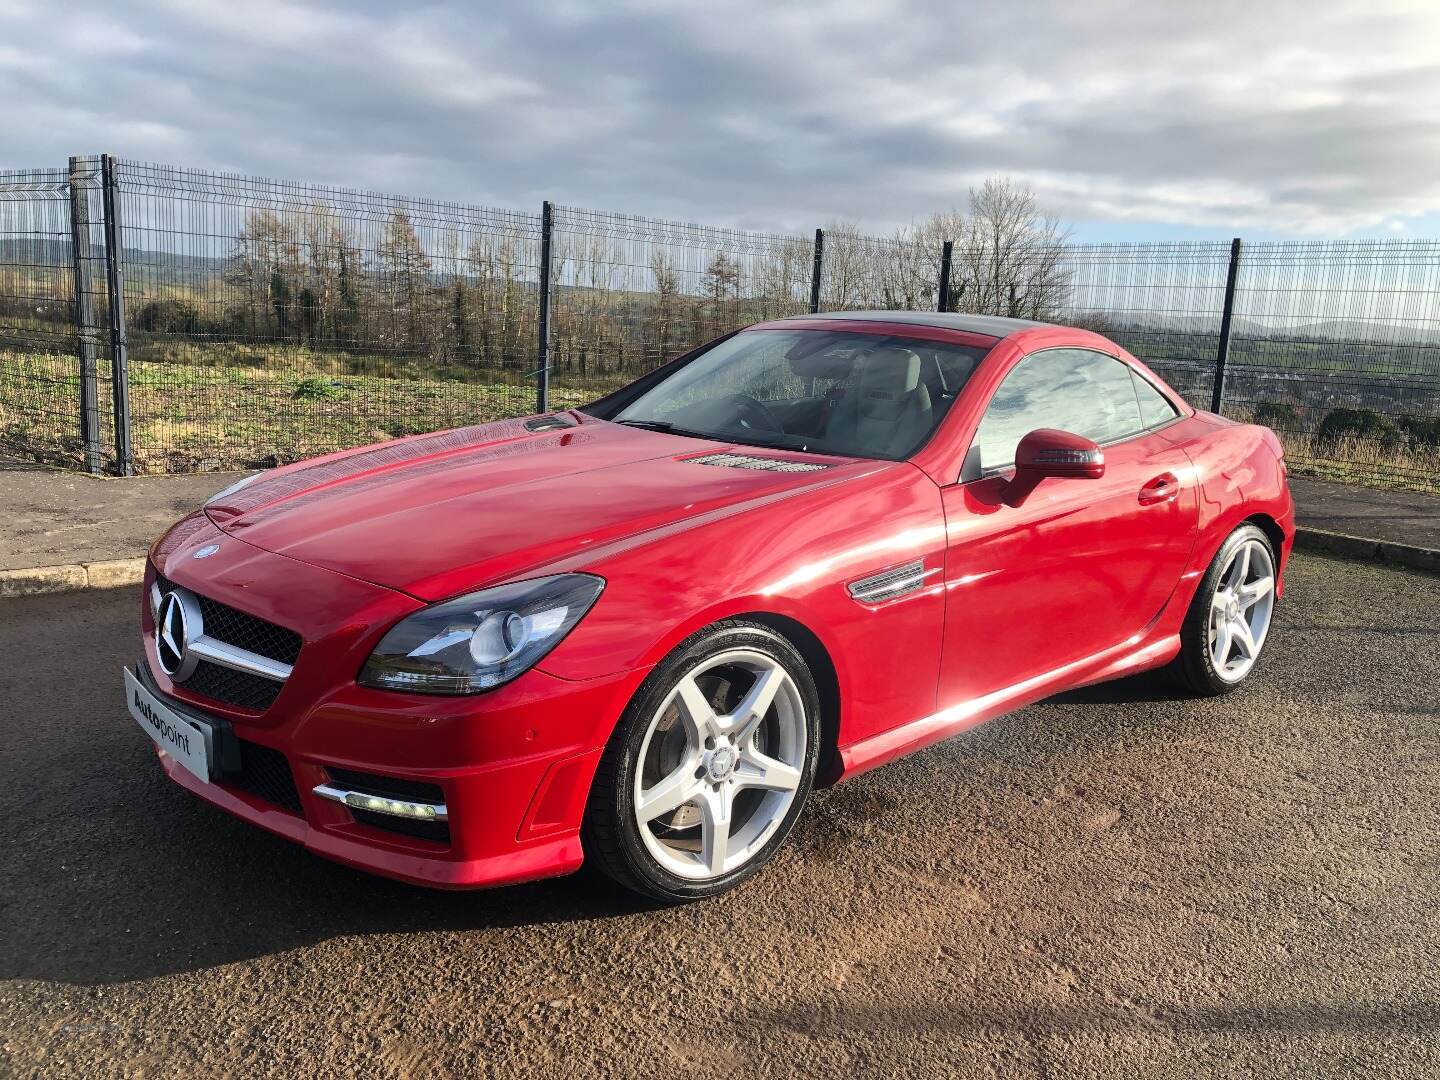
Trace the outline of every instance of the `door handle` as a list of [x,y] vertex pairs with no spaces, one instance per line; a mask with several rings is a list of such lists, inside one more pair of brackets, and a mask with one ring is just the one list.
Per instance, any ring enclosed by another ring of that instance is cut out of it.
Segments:
[[1179,490],[1178,478],[1173,473],[1165,473],[1154,478],[1144,485],[1139,491],[1138,500],[1141,505],[1153,505],[1173,500],[1177,497]]

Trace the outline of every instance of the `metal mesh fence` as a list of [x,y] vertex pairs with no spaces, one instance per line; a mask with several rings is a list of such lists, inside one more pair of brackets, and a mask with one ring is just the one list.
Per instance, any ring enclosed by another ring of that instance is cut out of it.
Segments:
[[385,438],[526,413],[534,402],[539,218],[523,213],[122,161],[117,166],[128,332],[133,436],[137,466],[144,472],[283,462]]
[[1433,241],[1354,241],[1346,242],[1279,242],[1245,245],[1239,264],[1225,394],[1225,413],[1275,427],[1286,441],[1288,456],[1320,474],[1343,478],[1378,479],[1420,488],[1440,488],[1440,243]]
[[60,464],[81,463],[80,384],[76,336],[69,183],[65,169],[0,170],[0,440],[35,458]]
[[556,208],[553,245],[553,304],[550,360],[552,389],[592,397],[628,382],[674,356],[719,335],[752,323],[807,311],[813,264],[811,239],[689,224],[575,208]]
[[1050,316],[1056,320],[1091,329],[1108,337],[1144,361],[1198,408],[1210,407],[1230,252],[1229,243],[1192,242],[1077,245],[1067,246],[1059,265],[1060,290]]
[[928,243],[917,238],[864,236],[848,228],[828,230],[824,237],[820,298],[822,310],[937,310],[942,242]]
[[[139,472],[266,465],[398,435],[529,413],[536,407],[543,215],[98,158],[75,158],[69,170],[0,171],[0,442],[31,457],[66,465],[121,470],[115,417],[128,415]],[[558,408],[587,401],[728,330],[809,309],[814,289],[821,309],[935,309],[947,279],[946,309],[1080,324],[1109,336],[1151,365],[1199,408],[1213,400],[1231,245],[1209,242],[954,248],[945,278],[941,239],[929,228],[876,238],[845,227],[826,230],[817,281],[815,239],[689,224],[576,208],[557,208],[550,234],[550,404]],[[1231,316],[1223,411],[1277,428],[1296,466],[1326,475],[1440,490],[1440,242],[1362,241],[1252,244],[1241,248]],[[128,378],[114,378],[111,363],[128,345]]]

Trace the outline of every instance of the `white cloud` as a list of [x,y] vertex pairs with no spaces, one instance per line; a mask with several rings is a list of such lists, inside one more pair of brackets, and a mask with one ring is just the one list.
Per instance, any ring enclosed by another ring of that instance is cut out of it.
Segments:
[[814,3],[744,0],[721,7],[652,0],[605,4],[575,0],[548,12],[529,2],[329,5],[278,0],[160,0],[139,4],[78,0],[59,27],[49,9],[0,0],[0,141],[9,167],[59,163],[70,153],[106,150],[137,157],[529,208],[542,198],[668,216],[800,230],[839,215],[884,228],[963,201],[966,186],[996,172],[1031,181],[1052,209],[1070,218],[1310,235],[1406,229],[1439,221],[1440,99],[1440,4],[1406,2],[1149,4],[1102,0],[958,6],[938,0]]

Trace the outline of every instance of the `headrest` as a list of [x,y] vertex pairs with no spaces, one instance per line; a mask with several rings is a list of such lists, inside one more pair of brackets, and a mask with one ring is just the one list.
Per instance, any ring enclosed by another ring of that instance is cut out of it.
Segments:
[[920,357],[910,350],[894,346],[884,346],[873,351],[863,358],[859,381],[860,391],[866,396],[888,392],[898,398],[915,389],[919,381]]
[[910,350],[892,346],[884,346],[876,349],[862,359],[857,388],[859,410],[862,417],[878,420],[895,420],[905,410],[919,382],[920,358]]
[[787,358],[792,372],[802,378],[841,380],[848,378],[853,368],[853,357],[850,351],[824,347],[834,343],[826,340],[820,348],[803,341],[787,351]]

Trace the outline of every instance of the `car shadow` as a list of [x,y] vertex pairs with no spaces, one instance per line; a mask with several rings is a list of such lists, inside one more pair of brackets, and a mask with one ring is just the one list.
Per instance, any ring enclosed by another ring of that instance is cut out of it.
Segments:
[[1164,670],[1146,672],[1118,680],[1072,689],[1045,699],[1045,703],[1066,704],[1114,704],[1174,702],[1192,700],[1195,696],[1185,690]]
[[[296,950],[336,937],[494,931],[536,925],[607,921],[658,910],[664,905],[643,901],[588,868],[571,877],[482,891],[441,891],[412,886],[333,863],[212,807],[165,779],[147,744],[119,720],[102,737],[108,755],[102,774],[72,789],[67,814],[28,823],[9,822],[18,858],[2,886],[6,942],[0,948],[0,979],[35,979],[97,986],[203,969]],[[793,839],[797,851],[821,861],[847,861],[868,842],[857,832],[865,823],[904,813],[872,774],[820,792]],[[1023,752],[1032,767],[1040,756],[1066,744],[1064,711],[1034,709],[988,724],[969,737],[930,748],[911,760],[919,771],[973,768]],[[1161,685],[1144,677],[1057,696],[1049,702],[1157,700]],[[1144,722],[1121,709],[1107,710],[1088,728],[1085,739],[1134,741],[1145,736]]]
[[138,841],[119,845],[77,836],[56,868],[30,867],[10,886],[4,911],[8,942],[0,950],[0,979],[36,979],[98,985],[208,968],[306,947],[339,936],[491,931],[523,926],[612,919],[658,909],[588,870],[574,876],[486,891],[439,891],[380,878],[325,860],[290,842],[246,825],[176,789],[156,791],[145,781],[145,796],[130,815],[118,804],[109,809],[114,827]]

